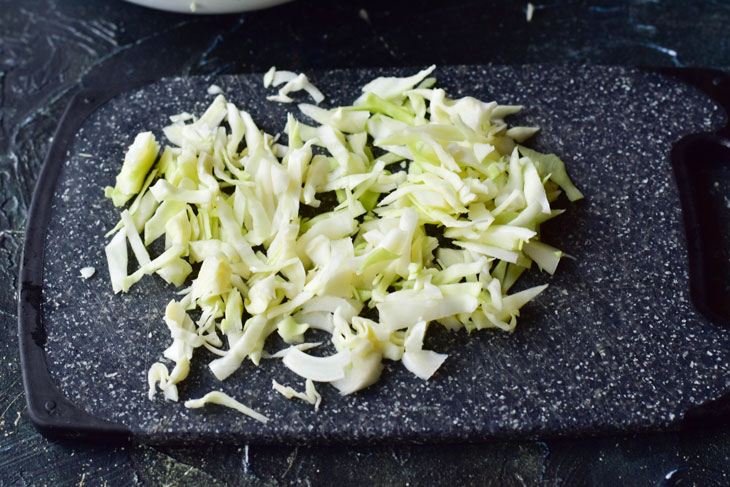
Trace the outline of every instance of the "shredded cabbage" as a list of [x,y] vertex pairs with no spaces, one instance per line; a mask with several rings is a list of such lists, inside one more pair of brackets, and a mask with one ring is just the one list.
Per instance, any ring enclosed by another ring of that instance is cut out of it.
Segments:
[[213,391],[200,398],[186,401],[184,405],[188,408],[200,408],[209,403],[221,405],[234,409],[264,424],[268,422],[268,418],[236,400],[224,393],[219,391]]
[[[429,380],[448,356],[423,347],[429,324],[436,322],[451,330],[494,328],[512,332],[522,307],[546,288],[545,284],[508,294],[519,277],[534,262],[548,274],[554,274],[563,253],[539,240],[541,223],[562,213],[551,206],[562,190],[572,202],[583,197],[568,176],[564,164],[556,155],[539,153],[520,144],[538,128],[508,126],[504,119],[522,108],[469,98],[451,99],[428,78],[434,65],[407,78],[383,77],[367,83],[352,106],[326,108],[301,103],[298,108],[314,125],[307,125],[290,113],[285,124],[286,145],[259,129],[249,114],[219,94],[200,118],[186,113],[173,116],[163,131],[169,144],[162,152],[152,132],[139,133],[128,151],[114,187],[105,189],[116,207],[136,198],[122,214],[106,250],[113,292],[127,291],[143,276],[155,273],[176,287],[187,286],[169,303],[163,317],[173,341],[163,355],[173,366],[155,362],[148,374],[150,399],[159,389],[167,400],[178,400],[177,384],[187,377],[195,351],[203,347],[215,355],[208,368],[219,381],[236,374],[247,360],[258,366],[262,358],[281,359],[286,368],[307,381],[305,393],[274,383],[274,389],[287,397],[296,397],[318,406],[321,399],[312,382],[327,382],[346,395],[371,385],[384,372],[383,360],[399,361],[418,378]],[[318,104],[324,98],[304,75],[272,69],[264,77],[265,87],[283,85],[275,100],[291,101],[287,94],[300,88],[308,91]],[[266,418],[217,390],[184,405],[197,408],[209,402],[226,405],[263,422]],[[331,350],[312,354],[307,351],[322,344],[306,342],[312,328],[329,334]],[[270,354],[265,347],[274,332],[290,346]],[[165,250],[152,254],[148,248],[162,238]]]
[[294,100],[288,96],[289,93],[302,90],[306,91],[314,100],[318,104],[324,100],[324,96],[319,89],[310,82],[306,75],[302,73],[299,74],[288,71],[277,71],[273,66],[264,76],[263,83],[264,87],[284,85],[279,90],[277,95],[268,96],[267,100],[283,103],[292,103]]
[[288,399],[297,398],[302,400],[314,406],[314,410],[318,410],[321,402],[321,396],[316,389],[312,380],[308,378],[305,382],[305,392],[299,392],[288,386],[283,386],[274,380],[272,384],[272,388]]
[[134,141],[127,151],[121,170],[117,177],[115,186],[105,188],[105,195],[111,198],[115,206],[123,206],[131,197],[139,192],[151,167],[155,162],[159,149],[159,145],[151,132],[144,132],[137,135]]

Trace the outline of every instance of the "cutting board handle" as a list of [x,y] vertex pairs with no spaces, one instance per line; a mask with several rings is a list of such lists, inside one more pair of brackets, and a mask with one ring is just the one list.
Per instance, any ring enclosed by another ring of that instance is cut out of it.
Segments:
[[730,139],[714,134],[694,134],[684,138],[674,145],[671,156],[683,212],[688,252],[691,297],[696,309],[712,321],[725,326],[730,326],[730,202],[727,198],[730,181]]
[[719,71],[706,69],[666,68],[657,71],[677,78],[699,89],[724,108],[726,115],[726,125],[714,133],[693,134],[683,138],[672,147],[671,158],[683,212],[684,223],[687,240],[691,299],[696,309],[713,322],[730,327],[730,200],[726,197],[730,192],[730,75]]

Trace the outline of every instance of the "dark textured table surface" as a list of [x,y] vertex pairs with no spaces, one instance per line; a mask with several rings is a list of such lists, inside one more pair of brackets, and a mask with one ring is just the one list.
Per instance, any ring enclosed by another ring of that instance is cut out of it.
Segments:
[[730,484],[730,426],[719,423],[710,430],[613,437],[443,445],[384,445],[367,447],[211,446],[206,448],[152,447],[136,444],[110,445],[49,441],[38,434],[27,418],[18,358],[16,307],[17,272],[31,193],[52,134],[70,97],[82,86],[153,79],[173,75],[200,75],[265,71],[270,65],[296,70],[324,68],[497,63],[601,64],[708,67],[730,71],[730,3],[718,0],[687,2],[677,0],[589,1],[536,1],[532,22],[525,21],[526,2],[413,2],[412,6],[375,2],[300,1],[260,12],[218,17],[199,17],[151,11],[115,0],[78,1],[66,0],[0,0],[0,350],[0,485],[336,485],[340,484],[407,485],[724,485]]

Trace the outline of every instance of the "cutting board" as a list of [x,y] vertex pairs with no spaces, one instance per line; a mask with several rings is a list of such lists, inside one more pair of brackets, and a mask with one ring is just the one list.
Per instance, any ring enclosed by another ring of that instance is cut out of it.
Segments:
[[[153,443],[210,441],[300,443],[399,441],[426,442],[577,435],[671,429],[724,414],[730,386],[730,351],[728,263],[730,174],[727,135],[728,78],[720,73],[677,70],[669,73],[614,67],[514,66],[457,66],[437,68],[435,75],[451,97],[468,96],[526,107],[512,122],[542,127],[529,146],[561,155],[585,199],[574,204],[560,203],[568,211],[543,227],[543,240],[569,253],[553,277],[535,270],[522,277],[520,287],[548,283],[548,289],[524,308],[516,331],[449,332],[435,325],[428,346],[450,357],[427,383],[413,376],[399,363],[387,363],[381,381],[361,392],[341,398],[333,388],[321,384],[322,406],[319,411],[300,401],[288,401],[271,388],[272,379],[301,388],[301,381],[277,361],[264,361],[260,368],[247,363],[222,384],[206,368],[212,357],[206,350],[196,352],[193,369],[179,391],[184,400],[218,388],[271,418],[265,425],[218,406],[191,411],[179,403],[147,398],[146,372],[171,342],[161,314],[176,290],[156,277],[145,278],[127,294],[113,295],[104,256],[105,234],[118,221],[118,212],[103,195],[103,188],[112,183],[135,133],[153,129],[159,138],[168,116],[184,111],[200,114],[213,98],[206,89],[215,82],[232,102],[249,111],[264,130],[273,134],[283,128],[286,112],[295,106],[266,102],[261,75],[172,78],[128,89],[86,89],[73,100],[58,130],[38,182],[30,214],[19,291],[19,331],[23,371],[30,415],[42,432],[64,436],[133,437]],[[366,81],[383,74],[409,75],[413,70],[343,70],[307,73],[328,98],[323,105],[350,104]],[[84,281],[78,271],[90,265],[98,272]]]

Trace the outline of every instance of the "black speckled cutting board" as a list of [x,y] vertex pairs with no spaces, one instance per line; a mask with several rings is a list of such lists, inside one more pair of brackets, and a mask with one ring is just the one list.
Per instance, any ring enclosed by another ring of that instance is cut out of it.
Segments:
[[[543,239],[575,257],[562,261],[554,277],[534,271],[523,277],[521,286],[549,283],[548,290],[524,308],[514,335],[488,330],[468,335],[435,330],[431,347],[450,356],[431,381],[422,382],[397,363],[388,363],[379,383],[345,398],[326,385],[318,386],[324,400],[319,413],[300,401],[288,401],[270,388],[272,379],[301,388],[301,381],[276,361],[266,361],[258,368],[248,362],[225,382],[219,384],[206,367],[212,357],[205,351],[196,352],[192,373],[180,388],[181,399],[196,398],[217,387],[271,418],[265,426],[222,407],[188,410],[181,404],[147,399],[146,371],[171,341],[161,315],[175,290],[156,277],[144,279],[127,294],[113,295],[104,258],[105,233],[115,225],[119,213],[103,195],[103,188],[113,183],[127,147],[139,131],[152,130],[159,136],[170,115],[185,111],[200,114],[214,97],[206,93],[210,83],[218,84],[229,99],[250,112],[262,128],[274,134],[284,126],[286,111],[296,107],[266,102],[260,75],[168,79],[125,91],[87,90],[75,98],[57,133],[34,197],[21,274],[19,318],[24,377],[31,418],[46,433],[67,435],[132,436],[151,442],[188,441],[316,442],[416,441],[421,442],[605,433],[681,427],[688,420],[721,413],[730,388],[730,335],[722,305],[730,301],[727,288],[702,288],[702,284],[728,276],[721,264],[725,246],[702,232],[702,221],[689,218],[686,236],[682,217],[706,215],[707,204],[719,214],[710,223],[722,222],[730,178],[720,165],[704,172],[700,182],[678,160],[676,178],[670,154],[688,159],[706,151],[711,159],[727,157],[726,113],[717,101],[673,75],[617,67],[473,66],[437,68],[438,83],[453,97],[468,95],[526,107],[513,121],[542,127],[530,146],[562,156],[586,200],[563,205],[568,211],[545,226]],[[324,104],[350,104],[365,81],[384,73],[410,74],[413,70],[316,71],[309,76],[328,97]],[[727,78],[720,73],[673,73],[680,76],[728,91]],[[675,145],[683,136],[713,132],[695,144]],[[78,270],[89,265],[98,270],[90,280],[80,279]],[[691,281],[688,250],[695,251]],[[728,231],[718,230],[719,239],[727,241]],[[683,214],[679,189],[689,210]]]

